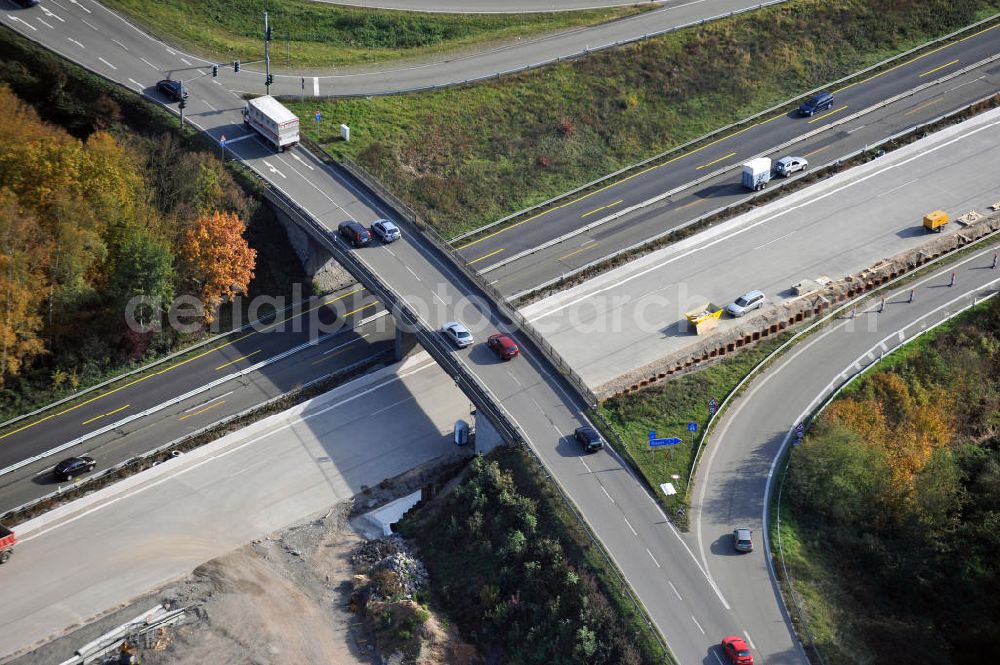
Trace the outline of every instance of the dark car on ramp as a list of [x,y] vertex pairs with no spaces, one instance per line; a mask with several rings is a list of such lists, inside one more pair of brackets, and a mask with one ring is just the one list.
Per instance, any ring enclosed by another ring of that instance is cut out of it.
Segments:
[[157,82],[157,90],[169,98],[174,101],[179,101],[188,97],[188,90],[180,81],[168,79]]
[[91,457],[85,456],[67,458],[55,466],[53,470],[53,476],[58,480],[63,481],[67,481],[71,480],[75,477],[91,471],[96,467],[96,461]]

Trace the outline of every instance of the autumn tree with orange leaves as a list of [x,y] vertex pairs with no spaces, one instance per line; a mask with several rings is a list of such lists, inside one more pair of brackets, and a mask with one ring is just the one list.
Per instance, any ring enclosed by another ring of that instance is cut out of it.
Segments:
[[236,213],[214,212],[201,215],[184,232],[180,250],[184,263],[184,276],[195,284],[204,308],[204,317],[207,324],[213,321],[218,307],[225,301],[246,292],[254,274],[256,251],[250,247],[243,236],[246,226]]

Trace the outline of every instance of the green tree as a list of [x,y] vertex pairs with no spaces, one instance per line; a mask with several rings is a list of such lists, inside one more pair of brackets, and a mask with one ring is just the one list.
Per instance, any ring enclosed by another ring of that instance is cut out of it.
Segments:
[[122,244],[115,249],[114,270],[108,286],[108,293],[117,310],[123,317],[129,315],[131,320],[125,322],[130,326],[134,323],[144,330],[158,319],[169,307],[174,295],[174,284],[173,255],[167,243],[143,228],[133,228],[123,240]]

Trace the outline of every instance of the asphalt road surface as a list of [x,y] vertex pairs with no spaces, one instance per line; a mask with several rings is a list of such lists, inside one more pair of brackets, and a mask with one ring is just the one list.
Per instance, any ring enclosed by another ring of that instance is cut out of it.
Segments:
[[[618,21],[500,45],[484,46],[482,50],[413,61],[388,64],[320,74],[273,70],[275,78],[270,93],[281,96],[340,96],[390,94],[410,90],[443,86],[495,76],[499,73],[519,71],[560,58],[570,57],[607,45],[635,40],[649,34],[699,22],[709,18],[759,6],[760,2],[745,0],[701,0],[697,2],[668,3],[662,8]],[[201,76],[212,63],[198,57],[181,52],[146,35],[118,15],[92,0],[44,0],[37,7],[22,10],[7,0],[0,20],[18,32],[50,49],[105,75],[125,82],[118,68],[130,54],[147,54],[148,67],[134,77],[135,81],[163,78],[168,71],[186,82]],[[260,94],[265,92],[263,68],[257,71],[258,65],[247,65],[236,75],[229,60],[221,70],[218,80],[230,90]],[[151,74],[149,67],[162,75]],[[162,65],[169,61],[169,70]]]
[[[748,128],[725,135],[700,148],[678,154],[665,163],[610,181],[593,192],[561,201],[558,206],[515,223],[455,242],[463,257],[507,295],[514,294],[662,232],[698,216],[745,199],[751,193],[740,184],[740,164],[763,153],[775,160],[787,154],[805,156],[815,168],[915,125],[985,97],[1000,88],[1000,66],[993,62],[953,80],[949,80],[855,118],[851,116],[999,53],[998,25],[967,38],[924,54],[856,84],[834,90],[834,108],[811,117],[799,117],[795,111],[766,116]],[[620,217],[544,251],[536,251],[544,244],[728,167],[728,171],[673,195],[669,200]],[[770,186],[783,182],[777,177]]]
[[[1000,283],[1000,270],[991,269],[994,254],[1000,247],[995,243],[889,294],[882,314],[874,305],[860,312],[855,319],[840,316],[788,352],[775,366],[751,384],[732,405],[711,437],[696,478],[691,518],[692,532],[686,536],[702,564],[731,606],[733,615],[755,648],[756,661],[770,664],[800,660],[798,646],[789,641],[787,623],[768,562],[765,522],[769,482],[777,480],[776,461],[788,445],[794,428],[836,388],[849,377],[870,366],[877,367],[881,356],[973,302],[996,294]],[[733,551],[731,531],[738,527],[753,528],[756,549],[748,555]],[[951,271],[956,272],[956,286],[949,287]],[[909,303],[910,289],[914,291],[914,301]]]
[[[467,14],[488,13],[492,14],[513,13],[534,13],[560,11],[573,11],[614,7],[623,7],[634,6],[636,2],[622,2],[622,0],[549,0],[545,3],[534,0],[356,0],[315,0],[329,4],[376,9],[388,9],[404,11]],[[654,1],[666,5],[679,4],[660,0]]]
[[253,425],[22,525],[17,531],[21,541],[10,561],[4,565],[4,602],[0,604],[0,658],[35,645],[97,615],[191,572],[196,566],[280,528],[325,511],[333,504],[421,464],[456,451],[450,437],[455,420],[469,416],[469,403],[453,382],[421,354],[402,366],[383,370]]
[[[836,280],[915,247],[927,240],[920,222],[926,213],[941,208],[956,217],[971,210],[981,211],[1000,200],[1000,182],[996,177],[996,154],[1000,146],[1000,111],[990,111],[866,164],[830,178],[544,300],[526,307],[521,311],[590,385],[596,386],[696,342],[695,335],[684,328],[684,313],[709,301],[723,307],[744,292],[760,288],[774,305],[792,298],[790,287],[799,281],[825,276]],[[724,318],[720,326],[738,326],[741,321]]]

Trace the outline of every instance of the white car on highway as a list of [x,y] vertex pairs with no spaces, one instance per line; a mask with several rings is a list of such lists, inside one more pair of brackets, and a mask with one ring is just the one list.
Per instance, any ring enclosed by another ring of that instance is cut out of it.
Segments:
[[444,323],[442,330],[447,337],[459,348],[464,348],[473,344],[474,340],[472,335],[462,323],[455,321]]
[[776,161],[774,168],[776,174],[784,177],[788,177],[792,174],[798,171],[805,171],[808,167],[808,162],[804,157],[791,156],[786,156]]
[[741,317],[751,311],[762,307],[765,303],[765,297],[764,293],[758,290],[753,290],[739,297],[725,308],[727,313],[734,317]]

